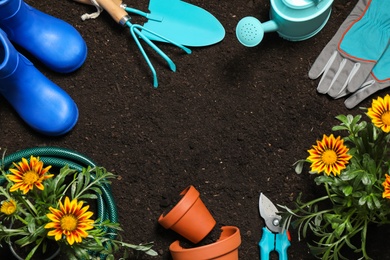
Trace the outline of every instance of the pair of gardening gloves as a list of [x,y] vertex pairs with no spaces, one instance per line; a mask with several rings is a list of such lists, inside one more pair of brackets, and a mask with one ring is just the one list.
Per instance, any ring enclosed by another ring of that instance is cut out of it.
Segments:
[[312,66],[309,72],[310,79],[316,79],[322,76],[318,85],[317,89],[318,93],[327,94],[335,99],[347,96],[345,102],[345,106],[350,109],[356,106],[365,99],[376,92],[390,86],[390,0],[359,0],[350,14],[343,23],[335,35],[322,51]]

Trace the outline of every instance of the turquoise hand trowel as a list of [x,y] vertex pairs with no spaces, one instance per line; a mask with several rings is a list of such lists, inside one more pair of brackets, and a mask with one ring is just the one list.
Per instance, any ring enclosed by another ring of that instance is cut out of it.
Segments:
[[[195,5],[178,0],[150,0],[148,9],[149,13],[130,7],[125,4],[122,4],[122,0],[112,0],[112,2],[124,9],[126,12],[145,17],[149,20],[142,26],[145,29],[141,32],[149,39],[155,41],[165,42],[163,38],[169,39],[184,46],[195,47],[209,46],[222,41],[225,35],[225,30],[221,23],[209,12]],[[82,3],[92,5],[95,0],[73,0]]]
[[225,30],[221,23],[209,12],[195,5],[179,0],[150,0],[148,10],[149,8],[150,13],[146,13],[130,7],[125,7],[126,12],[140,15],[145,17],[149,20],[143,25],[144,30],[143,34],[151,40],[165,42],[162,38],[148,32],[151,31],[166,38],[185,46],[198,47],[211,45],[222,41],[225,35]]

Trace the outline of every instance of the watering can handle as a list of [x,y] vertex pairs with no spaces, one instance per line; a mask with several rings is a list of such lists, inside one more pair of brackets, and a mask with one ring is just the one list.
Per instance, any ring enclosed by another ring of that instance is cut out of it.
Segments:
[[293,9],[304,9],[310,7],[308,6],[317,5],[324,0],[283,0],[283,3],[287,6]]

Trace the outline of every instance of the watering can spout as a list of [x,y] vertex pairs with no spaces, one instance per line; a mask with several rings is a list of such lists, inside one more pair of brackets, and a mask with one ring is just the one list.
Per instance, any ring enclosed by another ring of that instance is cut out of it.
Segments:
[[265,32],[272,32],[276,31],[282,38],[292,41],[300,41],[305,40],[315,35],[324,27],[330,16],[331,11],[331,7],[333,0],[270,0],[271,4],[270,21],[262,23],[254,17],[248,16],[240,20],[236,28],[236,35],[240,43],[247,47],[253,47],[257,45],[262,41]]
[[262,23],[262,25],[264,32],[276,32],[279,28],[276,22],[272,20]]
[[262,40],[264,36],[264,33],[269,32],[274,32],[278,30],[278,26],[276,22],[272,20],[262,23],[256,18],[251,16],[242,18],[237,25],[236,30],[236,36],[241,44],[247,47],[253,47],[258,45]]

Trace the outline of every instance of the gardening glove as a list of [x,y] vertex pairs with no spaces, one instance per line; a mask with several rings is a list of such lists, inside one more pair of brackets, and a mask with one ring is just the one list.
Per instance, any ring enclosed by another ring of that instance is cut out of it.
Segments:
[[361,87],[349,97],[345,101],[346,107],[350,109],[354,107],[371,95],[381,90],[390,86],[390,45],[384,53],[375,66],[367,79]]
[[387,47],[390,37],[390,1],[386,0],[359,0],[349,16],[345,20],[335,35],[322,51],[314,63],[309,72],[310,79],[316,79],[322,74],[317,90],[319,93],[328,94],[333,97],[337,97],[346,87],[350,94],[357,90],[364,82]]

